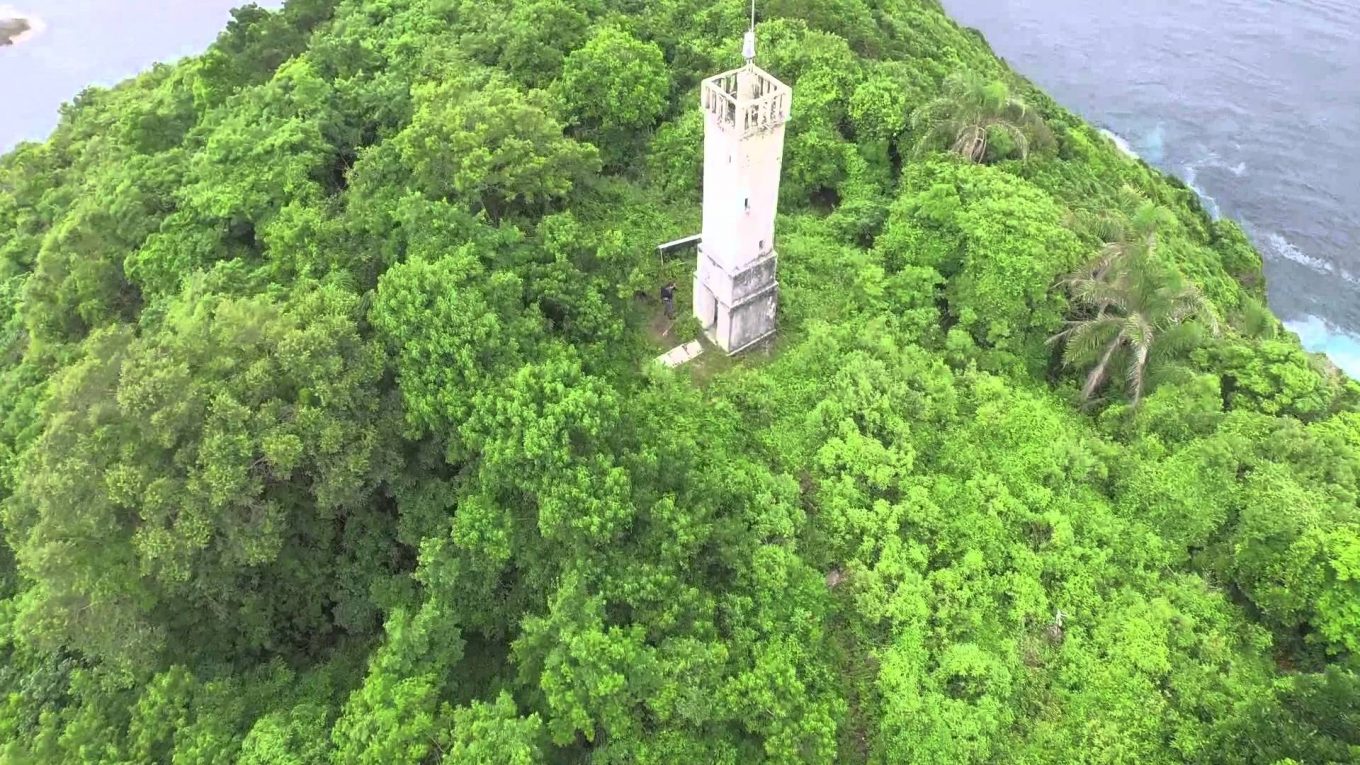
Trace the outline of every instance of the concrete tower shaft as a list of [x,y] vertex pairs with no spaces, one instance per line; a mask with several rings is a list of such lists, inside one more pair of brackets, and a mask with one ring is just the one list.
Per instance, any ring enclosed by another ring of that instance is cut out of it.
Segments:
[[746,66],[705,80],[701,89],[701,105],[705,113],[705,151],[702,243],[695,277],[694,308],[711,341],[733,354],[774,332],[777,297],[775,230],[785,128],[792,100],[792,89],[749,61]]

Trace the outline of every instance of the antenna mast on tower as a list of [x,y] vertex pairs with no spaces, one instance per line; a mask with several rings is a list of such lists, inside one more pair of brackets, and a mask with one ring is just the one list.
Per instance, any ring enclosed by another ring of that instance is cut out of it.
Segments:
[[756,17],[756,0],[751,0],[751,17],[750,27],[744,38],[743,53],[748,64],[753,63],[756,53],[756,37],[755,33]]

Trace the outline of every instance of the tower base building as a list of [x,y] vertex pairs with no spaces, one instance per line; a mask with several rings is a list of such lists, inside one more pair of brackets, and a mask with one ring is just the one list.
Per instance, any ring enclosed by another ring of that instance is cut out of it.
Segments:
[[764,256],[732,273],[706,253],[701,244],[694,286],[695,310],[710,341],[733,355],[767,338],[775,332],[778,298],[777,255],[773,248]]

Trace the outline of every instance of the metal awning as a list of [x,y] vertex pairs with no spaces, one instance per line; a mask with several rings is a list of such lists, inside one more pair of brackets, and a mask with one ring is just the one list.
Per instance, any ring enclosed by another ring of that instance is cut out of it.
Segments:
[[700,234],[693,235],[658,245],[658,250],[664,255],[686,246],[695,245],[701,241],[702,235]]

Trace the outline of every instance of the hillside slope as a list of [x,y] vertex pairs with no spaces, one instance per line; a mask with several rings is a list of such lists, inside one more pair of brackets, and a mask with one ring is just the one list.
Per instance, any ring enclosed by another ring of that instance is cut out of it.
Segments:
[[[700,78],[739,64],[746,9],[715,0],[291,0],[279,14],[244,8],[208,53],[76,99],[53,137],[0,158],[0,637],[3,762],[346,763],[1209,763],[1352,762],[1360,752],[1360,387],[1299,347],[1264,306],[1260,259],[1235,224],[1209,220],[1189,190],[1136,161],[1014,74],[930,0],[763,0],[759,63],[796,88],[781,195],[781,330],[774,346],[729,364],[709,356],[679,373],[656,370],[658,305],[638,299],[671,278],[686,286],[693,262],[657,260],[655,244],[699,230]],[[986,149],[949,152],[957,128],[1006,100],[1025,129],[985,128]],[[660,340],[687,339],[697,328],[685,321]]]

